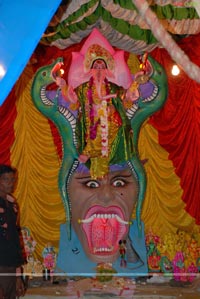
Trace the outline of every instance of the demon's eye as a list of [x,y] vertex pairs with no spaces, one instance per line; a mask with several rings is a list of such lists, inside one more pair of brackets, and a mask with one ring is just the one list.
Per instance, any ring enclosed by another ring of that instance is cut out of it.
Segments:
[[117,179],[111,184],[115,187],[123,187],[125,184],[125,182],[121,179]]
[[87,182],[86,181],[85,185],[90,188],[98,188],[99,187],[99,183],[98,182],[94,180],[91,180]]

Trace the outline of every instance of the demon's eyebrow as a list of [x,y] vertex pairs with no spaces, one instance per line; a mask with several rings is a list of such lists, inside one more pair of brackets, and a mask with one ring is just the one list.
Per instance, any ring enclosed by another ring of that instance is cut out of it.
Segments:
[[90,175],[86,176],[81,176],[79,177],[78,175],[73,177],[78,180],[87,179],[94,180],[96,179],[92,179]]
[[128,178],[134,176],[131,174],[125,174],[117,173],[119,174],[115,174],[112,178],[112,179],[119,178]]

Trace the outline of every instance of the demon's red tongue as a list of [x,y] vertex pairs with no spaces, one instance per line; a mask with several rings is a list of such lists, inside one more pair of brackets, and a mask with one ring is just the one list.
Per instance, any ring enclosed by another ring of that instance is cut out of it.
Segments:
[[100,248],[110,248],[110,250],[113,246],[114,241],[116,240],[117,232],[118,227],[117,222],[112,220],[112,222],[116,222],[115,223],[111,223],[111,220],[105,219],[96,219],[92,222],[91,229],[91,234],[90,239],[91,237],[91,243],[92,247],[97,249]]
[[100,218],[96,218],[91,222],[86,224],[86,223],[83,224],[83,228],[87,237],[88,243],[90,250],[93,254],[112,254],[118,250],[118,243],[125,233],[127,229],[125,225],[120,223],[114,218],[110,219]]

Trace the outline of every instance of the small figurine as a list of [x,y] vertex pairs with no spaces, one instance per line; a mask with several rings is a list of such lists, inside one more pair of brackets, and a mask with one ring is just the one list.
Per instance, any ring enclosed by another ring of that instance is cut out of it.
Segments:
[[120,240],[119,243],[119,251],[121,259],[120,266],[125,268],[126,266],[126,258],[125,260],[126,254],[126,240]]

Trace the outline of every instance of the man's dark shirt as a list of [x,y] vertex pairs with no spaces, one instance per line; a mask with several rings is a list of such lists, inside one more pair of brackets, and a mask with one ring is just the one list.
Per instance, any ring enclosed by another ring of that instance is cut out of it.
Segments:
[[14,203],[7,201],[0,197],[0,208],[1,208],[5,209],[3,213],[0,212],[0,266],[17,267],[23,264],[23,260],[21,247],[20,245],[19,232],[16,223],[17,215],[14,210]]

